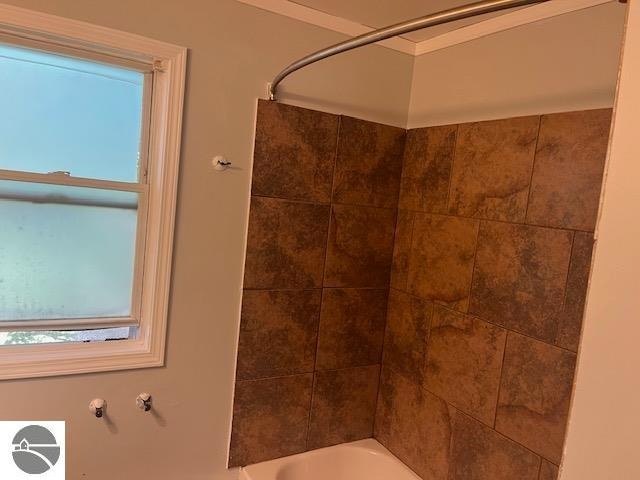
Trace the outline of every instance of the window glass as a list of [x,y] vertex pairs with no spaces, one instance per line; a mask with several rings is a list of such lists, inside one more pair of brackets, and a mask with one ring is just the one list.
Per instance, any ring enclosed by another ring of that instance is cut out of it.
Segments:
[[129,316],[131,312],[138,201],[137,194],[132,192],[9,181],[0,181],[0,217],[2,224],[0,231],[0,321],[14,320]]
[[117,181],[134,182],[138,180],[138,167],[140,156],[144,74],[123,68],[21,48],[0,44],[0,104],[2,108],[0,119],[0,169],[45,173],[67,170],[73,176]]

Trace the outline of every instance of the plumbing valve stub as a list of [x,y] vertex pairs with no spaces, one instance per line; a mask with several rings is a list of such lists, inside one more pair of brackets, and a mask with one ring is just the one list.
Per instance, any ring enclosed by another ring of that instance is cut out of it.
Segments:
[[96,398],[91,401],[89,405],[89,410],[98,418],[102,418],[105,412],[107,404],[105,400],[100,398]]
[[145,392],[143,392],[138,395],[136,399],[136,403],[137,407],[146,412],[150,411],[152,407],[152,399],[151,395]]

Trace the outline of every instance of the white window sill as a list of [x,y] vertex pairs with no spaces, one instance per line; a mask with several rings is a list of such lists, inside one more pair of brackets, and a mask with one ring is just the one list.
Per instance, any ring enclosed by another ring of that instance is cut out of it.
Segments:
[[88,343],[64,343],[24,345],[12,345],[0,347],[0,380],[98,372],[163,366],[164,360],[164,342],[146,342],[142,340],[117,340],[111,341]]

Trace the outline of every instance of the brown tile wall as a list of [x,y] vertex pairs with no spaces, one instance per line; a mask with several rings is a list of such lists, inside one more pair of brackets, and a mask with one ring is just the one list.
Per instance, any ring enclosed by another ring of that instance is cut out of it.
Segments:
[[263,101],[259,103],[230,460],[231,466],[244,465],[373,435],[425,480],[553,480],[558,474],[581,326],[611,114],[610,110],[575,112],[409,130]]
[[611,116],[611,110],[594,110],[410,130],[407,136],[393,256],[382,369],[374,436],[425,480],[555,480],[561,455],[582,320],[595,223]]
[[260,100],[258,110],[252,189],[230,457],[230,466],[244,465],[330,445],[373,436],[397,213],[406,130]]

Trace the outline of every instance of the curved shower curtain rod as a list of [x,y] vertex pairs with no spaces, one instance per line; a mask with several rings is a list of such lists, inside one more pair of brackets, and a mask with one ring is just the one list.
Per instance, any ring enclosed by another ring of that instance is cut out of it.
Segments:
[[309,65],[338,54],[396,36],[433,26],[516,7],[547,2],[551,0],[485,0],[421,17],[372,31],[323,49],[304,57],[288,66],[278,74],[268,86],[269,99],[273,101],[277,100],[277,90],[280,83],[289,75]]

